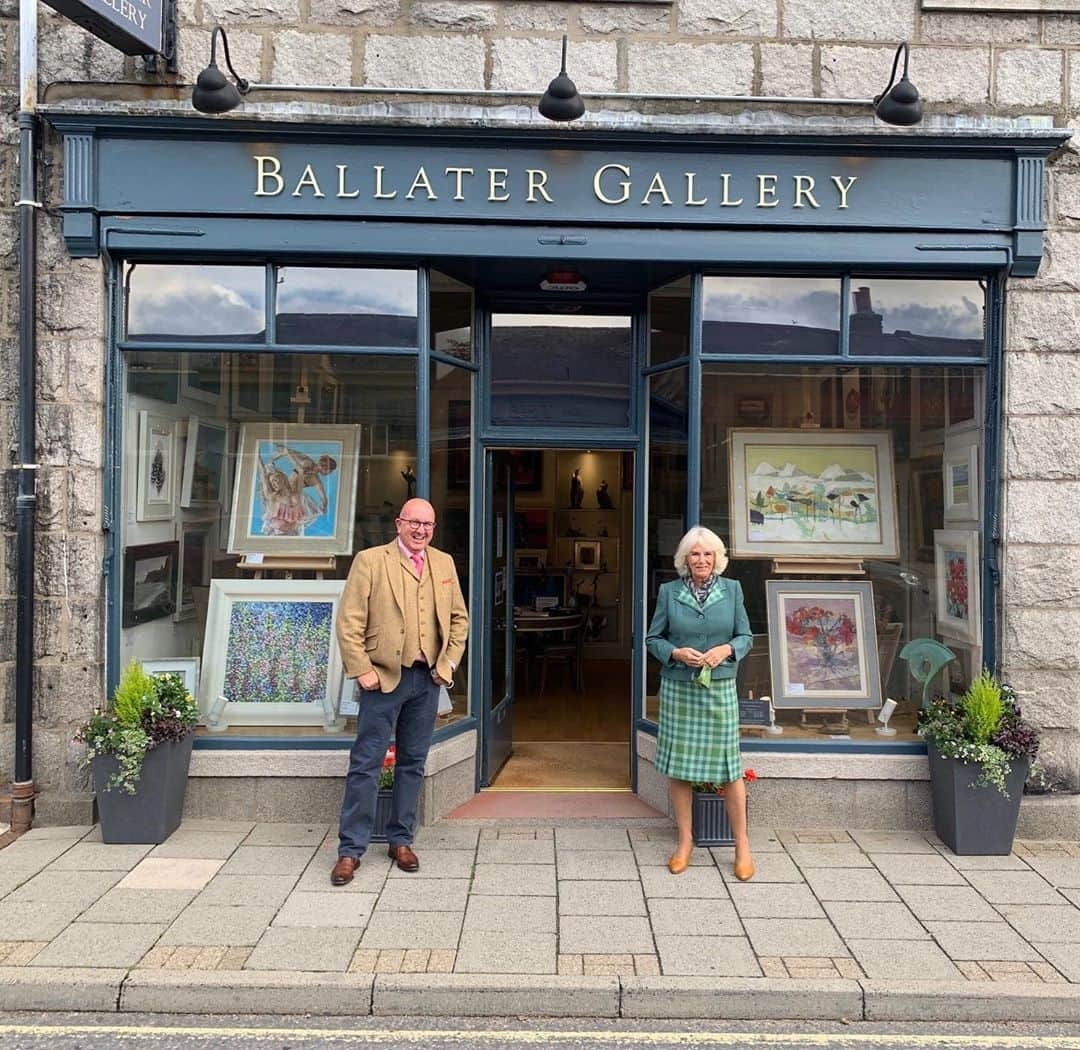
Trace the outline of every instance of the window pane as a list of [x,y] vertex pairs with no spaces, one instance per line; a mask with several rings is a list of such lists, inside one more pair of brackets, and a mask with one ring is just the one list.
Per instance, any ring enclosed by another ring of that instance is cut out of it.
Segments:
[[648,360],[650,365],[662,364],[689,355],[689,338],[691,318],[691,282],[688,277],[653,292],[649,298],[649,347]]
[[716,277],[704,278],[702,351],[706,354],[771,355],[826,355],[839,353],[840,299],[840,279],[745,277]]
[[265,341],[265,269],[260,267],[135,264],[125,266],[126,337],[130,339],[173,341],[205,340],[249,343]]
[[470,288],[432,270],[430,276],[430,306],[431,326],[430,337],[432,350],[470,361],[473,356],[473,294]]
[[985,352],[985,291],[978,281],[925,281],[851,277],[850,355],[883,356],[939,356],[981,357]]
[[629,424],[630,402],[631,325],[629,316],[514,314],[505,313],[492,315],[492,423],[536,427],[566,426],[626,428]]
[[[127,380],[123,414],[122,509],[125,593],[119,643],[124,662],[183,656],[201,659],[204,671],[218,674],[192,686],[206,716],[215,697],[229,695],[221,720],[231,733],[260,732],[259,726],[288,726],[288,733],[322,737],[328,721],[323,700],[340,705],[343,681],[326,682],[326,664],[312,663],[302,689],[297,669],[302,660],[288,633],[297,620],[283,612],[288,595],[266,600],[243,624],[258,624],[262,662],[256,674],[251,651],[235,650],[230,623],[209,633],[211,581],[252,578],[239,564],[242,557],[262,553],[268,588],[285,575],[272,559],[308,554],[331,558],[326,580],[345,579],[355,551],[392,540],[397,510],[416,485],[416,360],[410,357],[245,352],[192,354],[145,352],[126,354]],[[312,643],[327,643],[322,599],[312,599]],[[330,728],[351,738],[356,722],[349,717]]]
[[312,268],[288,266],[277,270],[277,343],[288,344],[411,347],[417,345],[417,275],[415,270],[396,270],[341,268]]

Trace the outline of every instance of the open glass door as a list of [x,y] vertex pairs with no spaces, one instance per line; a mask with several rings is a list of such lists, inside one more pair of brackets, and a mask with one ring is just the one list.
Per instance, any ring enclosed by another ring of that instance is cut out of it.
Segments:
[[491,644],[488,648],[490,664],[486,680],[489,684],[488,715],[486,731],[487,742],[482,781],[489,785],[512,753],[514,645],[513,626],[513,576],[514,486],[511,460],[507,452],[493,452],[488,455],[492,497],[489,504],[491,511],[487,525],[487,540],[491,569],[488,585],[488,606],[491,611]]

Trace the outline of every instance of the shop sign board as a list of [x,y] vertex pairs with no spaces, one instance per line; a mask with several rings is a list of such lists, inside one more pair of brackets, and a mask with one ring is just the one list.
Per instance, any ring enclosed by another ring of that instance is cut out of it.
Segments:
[[161,53],[163,49],[163,32],[165,7],[169,0],[44,0],[49,6],[123,53],[133,55]]

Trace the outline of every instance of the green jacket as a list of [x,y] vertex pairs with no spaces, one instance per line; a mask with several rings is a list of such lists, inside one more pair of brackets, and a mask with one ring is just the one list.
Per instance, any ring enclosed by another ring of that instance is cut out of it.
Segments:
[[701,672],[671,658],[671,654],[676,648],[691,647],[703,652],[716,645],[732,644],[735,658],[726,660],[712,670],[713,680],[735,677],[738,663],[752,648],[752,634],[745,608],[741,585],[735,580],[721,577],[717,580],[703,608],[699,607],[684,580],[680,579],[663,584],[660,589],[654,614],[646,639],[646,648],[661,664],[661,676],[676,680],[689,681]]

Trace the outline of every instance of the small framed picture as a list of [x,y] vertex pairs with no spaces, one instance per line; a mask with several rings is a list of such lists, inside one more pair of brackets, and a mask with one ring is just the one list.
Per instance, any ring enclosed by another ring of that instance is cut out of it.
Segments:
[[178,622],[193,618],[195,614],[195,588],[208,587],[210,582],[213,550],[216,545],[213,538],[217,525],[217,518],[177,521],[176,538],[179,544],[178,565],[179,576],[176,608],[172,618]]
[[181,396],[205,403],[216,408],[222,408],[226,386],[226,355],[219,352],[190,352],[181,354],[180,392]]
[[737,413],[740,418],[748,422],[761,423],[769,418],[769,403],[766,397],[743,397],[737,401]]
[[599,570],[601,557],[601,542],[590,540],[574,540],[574,568],[584,570]]
[[946,529],[934,532],[935,560],[935,584],[938,630],[943,635],[952,636],[977,645],[981,645],[981,625],[979,535],[976,530]]
[[138,413],[136,521],[170,520],[173,516],[176,493],[176,420],[143,410]]
[[224,423],[212,422],[197,416],[191,416],[188,421],[180,506],[185,509],[193,507],[208,508],[222,505],[226,499],[227,488],[229,428]]
[[198,685],[201,661],[199,657],[175,657],[146,660],[140,661],[143,669],[147,674],[155,677],[170,674],[178,675],[183,681],[185,687],[192,696],[198,698]]
[[948,371],[947,382],[947,425],[951,431],[979,427],[983,410],[981,402],[981,376],[972,368],[953,368]]
[[519,549],[514,550],[515,569],[526,571],[538,571],[546,568],[547,549]]
[[973,441],[969,443],[952,447],[947,443],[943,464],[944,492],[944,521],[977,521],[979,517],[979,493],[981,485],[979,466],[978,443]]
[[126,547],[124,551],[123,574],[122,626],[126,628],[171,615],[175,609],[179,544],[175,541]]

